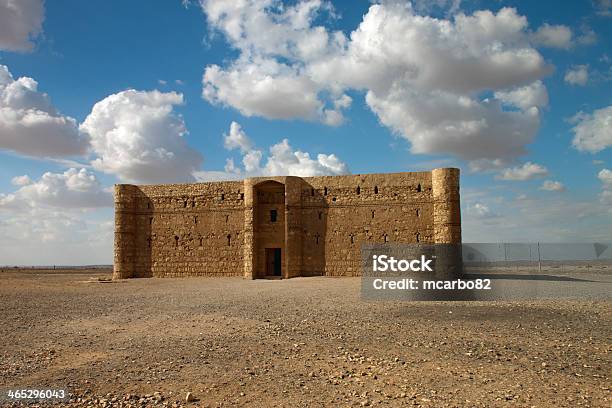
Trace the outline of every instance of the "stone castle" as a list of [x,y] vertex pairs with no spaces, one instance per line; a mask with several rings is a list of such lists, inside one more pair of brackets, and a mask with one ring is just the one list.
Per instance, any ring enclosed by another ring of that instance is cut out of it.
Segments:
[[441,168],[427,172],[311,177],[259,177],[236,181],[185,184],[141,185],[120,184],[115,186],[115,211],[114,278],[201,276],[241,276],[251,279],[275,276],[286,278],[302,276],[357,276],[361,274],[360,244],[393,242],[457,244],[461,242],[459,191],[459,169]]

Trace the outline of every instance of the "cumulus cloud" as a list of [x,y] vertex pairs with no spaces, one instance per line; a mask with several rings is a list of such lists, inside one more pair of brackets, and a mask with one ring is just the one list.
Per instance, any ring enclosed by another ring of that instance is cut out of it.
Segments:
[[183,119],[173,111],[173,106],[183,104],[183,95],[175,92],[163,93],[156,90],[148,92],[144,91],[126,90],[109,96],[95,104],[90,113],[79,128],[90,136],[92,148],[98,157],[92,162],[94,168],[104,172],[116,175],[122,181],[140,183],[185,182],[194,180],[192,173],[198,170],[203,160],[201,154],[187,145],[183,136],[188,132]]
[[38,91],[38,84],[34,79],[27,77],[21,77],[15,80],[6,66],[0,64],[0,149],[8,150],[24,155],[40,157],[56,157],[78,155],[82,155],[86,153],[88,146],[87,138],[79,133],[77,123],[73,118],[60,114],[52,104],[47,94]]
[[515,181],[523,181],[541,177],[548,175],[548,171],[545,167],[535,163],[529,162],[525,162],[522,166],[511,168],[507,168],[501,171],[501,173],[496,176],[497,179]]
[[230,131],[228,134],[224,134],[224,145],[226,149],[231,150],[238,148],[243,153],[248,151],[252,149],[253,145],[252,141],[248,137],[241,127],[241,125],[234,121],[232,121],[230,127]]
[[572,129],[574,136],[572,143],[574,147],[580,151],[585,151],[591,153],[597,153],[611,146],[612,144],[612,105],[607,107],[596,110],[591,114],[580,112],[573,117],[570,121],[576,124]]
[[202,96],[211,102],[234,107],[247,116],[255,115],[271,118],[318,120],[329,125],[340,125],[344,119],[342,111],[350,106],[351,100],[345,92],[352,90],[364,91],[367,104],[383,124],[410,142],[413,153],[450,154],[469,160],[511,160],[525,153],[525,145],[531,143],[540,126],[540,109],[548,104],[548,95],[541,79],[552,71],[533,44],[562,46],[561,33],[566,32],[564,26],[543,26],[535,34],[529,30],[527,19],[511,8],[502,8],[497,14],[484,9],[468,16],[460,12],[447,20],[418,15],[409,3],[387,2],[372,5],[357,28],[349,36],[315,25],[315,17],[330,13],[331,7],[327,2],[310,0],[285,8],[272,0],[237,2],[204,0],[201,5],[210,27],[223,34],[230,44],[239,51],[239,56],[225,68],[215,65],[205,67]]
[[32,40],[38,36],[42,30],[42,24],[44,17],[44,8],[42,0],[0,0],[0,50],[13,51],[28,51],[32,49],[33,45]]
[[571,29],[563,25],[551,25],[546,23],[541,26],[538,29],[533,35],[533,41],[535,44],[553,48],[567,49],[573,46],[572,36],[573,36]]
[[22,186],[27,185],[32,183],[32,181],[28,175],[24,175],[20,176],[17,176],[12,178],[10,183],[16,186]]
[[[263,151],[255,148],[253,143],[238,123],[232,121],[229,134],[224,135],[225,146],[229,149],[239,149],[242,154],[242,168],[234,163],[234,159],[227,159],[224,172],[214,171],[201,171],[195,173],[196,178],[201,181],[226,180],[260,176],[297,176],[304,177],[330,175],[339,175],[349,173],[348,166],[334,154],[318,154],[314,159],[309,153],[298,150],[294,150],[286,139],[270,147],[266,157]],[[261,162],[265,159],[265,163]]]
[[560,182],[558,181],[546,180],[546,182],[545,180],[540,188],[540,190],[562,192],[566,190],[565,186]]
[[83,168],[79,169],[71,168],[62,173],[45,172],[40,179],[33,181],[29,176],[25,175],[13,178],[13,184],[21,187],[11,194],[0,194],[0,209],[6,209],[17,210],[28,207],[88,208],[111,206],[113,202],[111,193],[103,188],[93,173]]
[[577,65],[567,70],[564,77],[564,81],[572,85],[577,85],[584,86],[588,82],[589,76],[588,69],[588,65]]
[[612,171],[606,168],[607,169],[603,169],[598,173],[598,177],[601,182],[602,182],[604,187],[612,189]]
[[546,88],[541,81],[538,80],[526,86],[513,88],[514,89],[498,91],[494,93],[495,98],[508,105],[518,107],[522,109],[528,109],[532,107],[544,107],[548,105],[548,94]]
[[240,57],[225,69],[217,65],[206,66],[203,78],[203,97],[211,103],[234,107],[246,116],[258,115],[271,119],[291,119],[318,120],[335,127],[343,122],[343,116],[335,102],[344,96],[334,91],[329,85],[315,82],[304,70],[303,62],[323,58],[332,48],[340,46],[345,39],[342,33],[330,33],[321,26],[313,27],[312,22],[321,13],[333,14],[331,3],[319,0],[302,1],[293,6],[285,7],[275,1],[270,0],[231,2],[220,0],[203,0],[201,5],[210,27],[223,33],[231,45],[240,50]]

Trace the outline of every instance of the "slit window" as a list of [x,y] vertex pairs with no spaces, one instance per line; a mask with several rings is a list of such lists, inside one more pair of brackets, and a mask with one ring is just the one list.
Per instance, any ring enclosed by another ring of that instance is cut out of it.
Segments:
[[328,194],[328,190],[327,187],[324,187],[324,195],[326,196]]
[[270,222],[275,223],[273,222],[277,222],[277,215],[278,217],[277,210],[275,209],[271,210],[270,211]]
[[356,194],[359,195],[360,195],[360,186],[357,186],[356,190]]
[[175,243],[175,247],[178,247],[179,245],[179,238],[178,236],[174,236]]
[[227,237],[227,245],[230,246],[231,246],[231,234],[228,234]]
[[377,186],[375,186],[374,189],[374,193],[377,194],[378,194],[379,191]]
[[244,200],[244,193],[240,193],[240,200]]
[[420,182],[417,186],[417,192],[421,192],[422,190],[422,188]]
[[311,188],[311,196],[314,196],[314,188]]
[[225,198],[225,195],[222,193],[220,198],[222,202]]

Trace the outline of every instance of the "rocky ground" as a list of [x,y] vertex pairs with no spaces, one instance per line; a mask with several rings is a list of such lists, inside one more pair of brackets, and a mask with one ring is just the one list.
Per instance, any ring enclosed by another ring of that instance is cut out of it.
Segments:
[[[139,279],[111,283],[96,280],[110,275],[110,270],[47,271],[4,271],[0,273],[0,390],[5,394],[10,389],[66,389],[71,397],[53,406],[137,407],[154,406],[195,406],[316,407],[323,406],[526,407],[611,407],[612,303],[604,300],[579,301],[555,300],[532,302],[364,302],[359,299],[359,278],[300,278],[278,281],[250,281],[234,278]],[[13,406],[4,399],[3,406]]]

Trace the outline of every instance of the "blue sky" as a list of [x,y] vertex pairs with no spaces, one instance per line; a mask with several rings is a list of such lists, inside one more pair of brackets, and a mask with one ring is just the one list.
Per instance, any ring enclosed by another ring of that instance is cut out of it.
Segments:
[[[464,242],[523,241],[611,241],[612,157],[611,12],[609,1],[528,2],[524,1],[483,1],[387,2],[321,1],[293,2],[261,1],[227,2],[135,1],[45,2],[26,0],[15,8],[0,0],[0,23],[11,21],[0,32],[0,63],[13,78],[0,80],[0,108],[6,111],[0,120],[0,264],[77,263],[110,263],[112,258],[112,211],[109,187],[118,182],[144,183],[232,178],[275,173],[305,175],[411,171],[450,166],[462,168],[462,205]],[[34,110],[39,116],[35,125],[24,116]],[[37,86],[21,78],[33,78]]]

